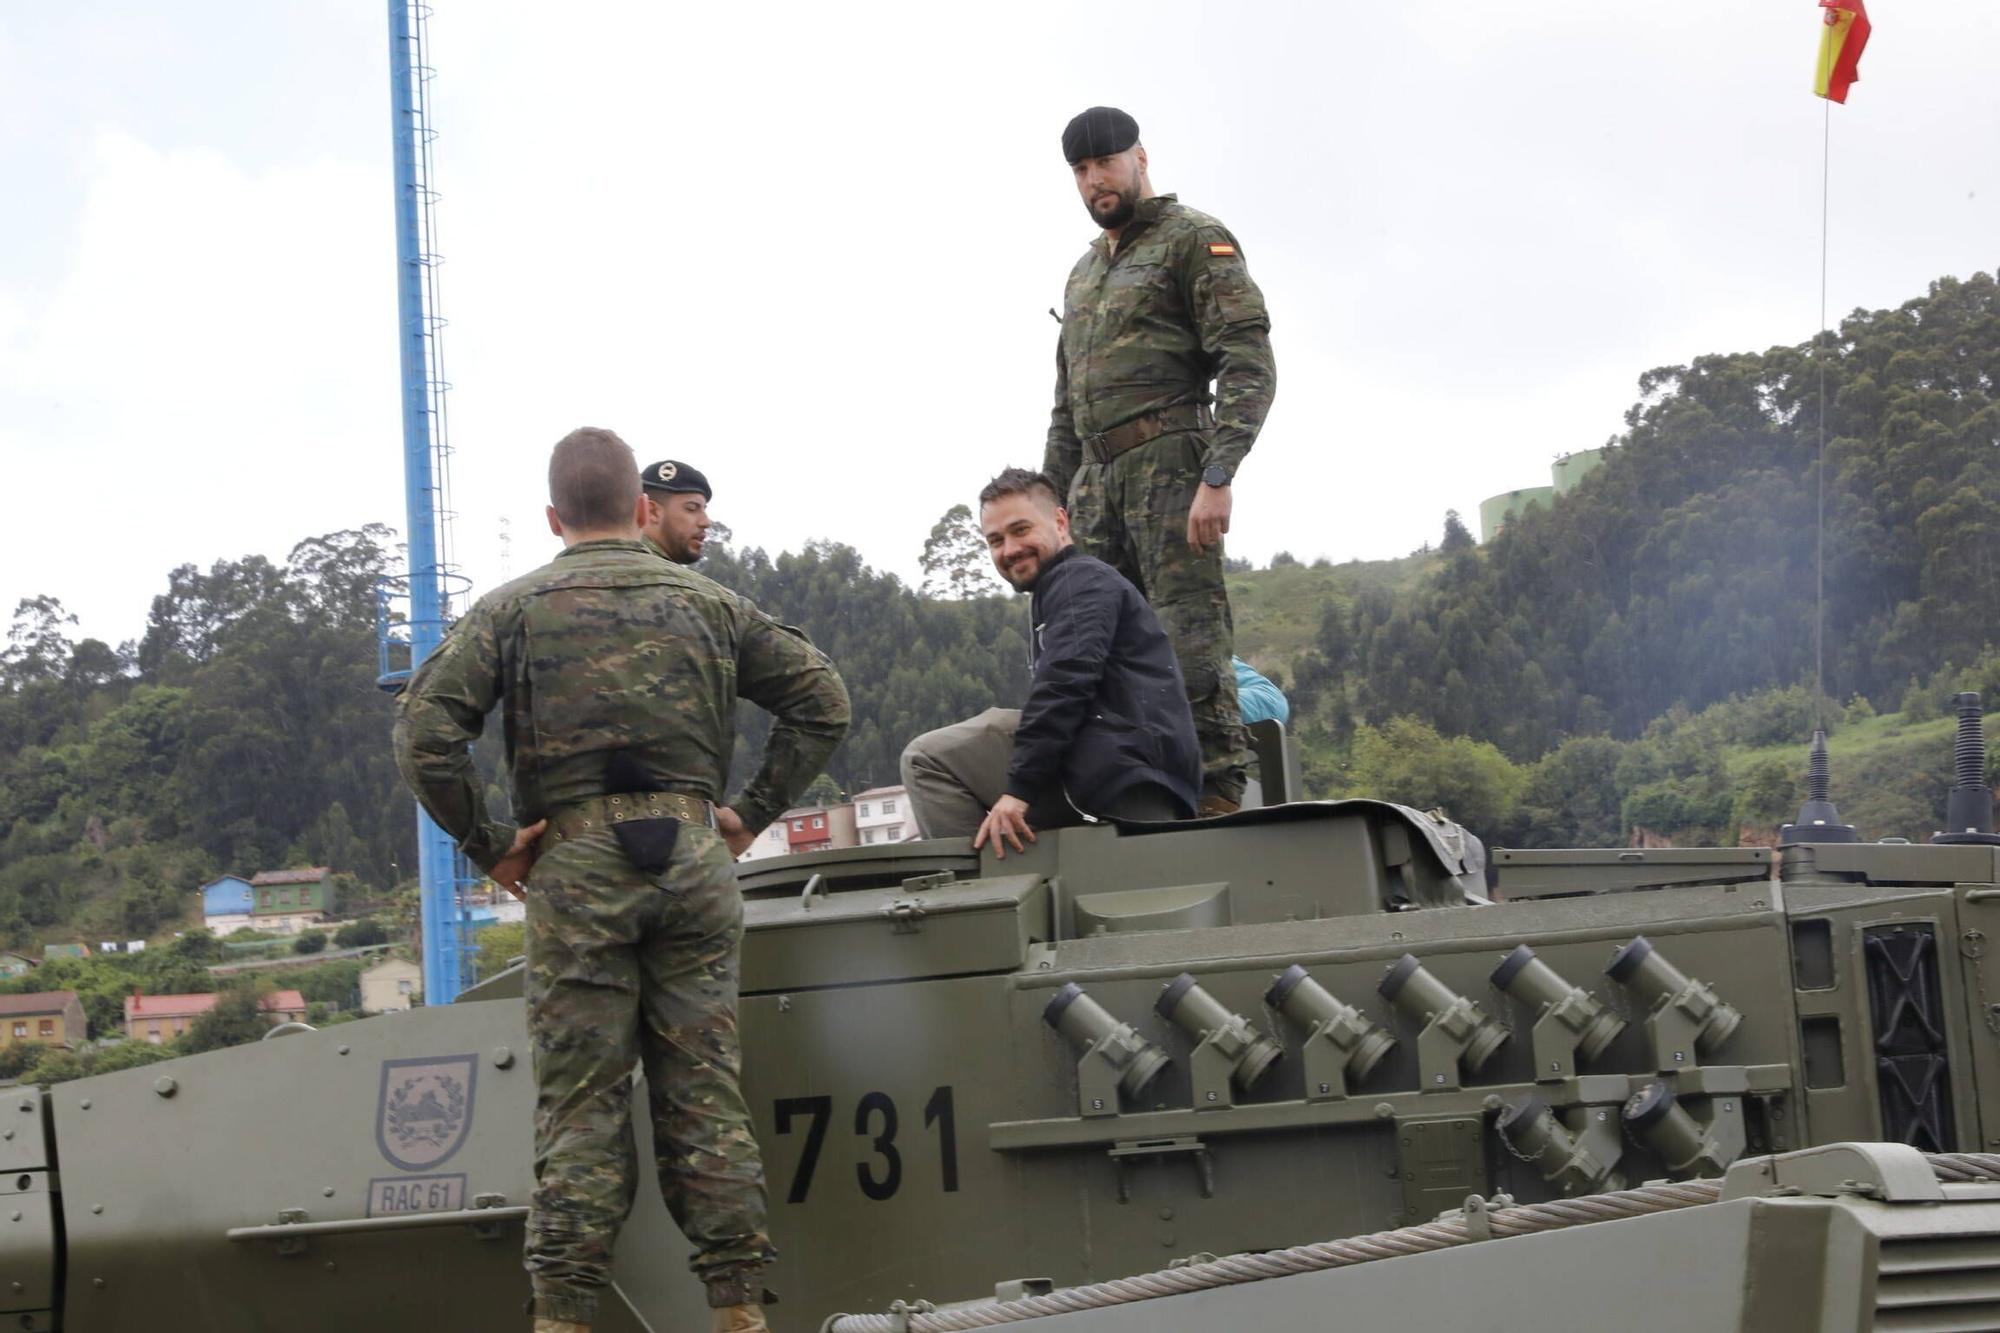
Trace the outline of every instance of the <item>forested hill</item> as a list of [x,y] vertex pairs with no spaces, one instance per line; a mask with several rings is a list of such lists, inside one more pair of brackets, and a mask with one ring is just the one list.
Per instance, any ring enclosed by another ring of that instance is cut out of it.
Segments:
[[[413,807],[389,754],[390,700],[376,686],[375,585],[393,555],[391,531],[373,525],[303,541],[281,566],[261,556],[173,570],[139,634],[117,648],[75,635],[73,620],[50,595],[20,602],[0,662],[0,944],[62,938],[136,938],[194,913],[192,890],[216,874],[324,864],[350,877],[354,897],[378,897],[413,873]],[[870,569],[850,547],[819,543],[798,554],[733,553],[715,541],[703,570],[808,631],[838,662],[854,699],[856,724],[828,767],[833,784],[848,790],[897,781],[897,756],[908,737],[1001,702],[1018,702],[1026,683],[1025,601],[1003,596],[959,602],[923,599],[894,577]],[[745,706],[737,778],[759,748],[769,719]],[[481,764],[493,768],[495,746],[485,745]]]
[[1936,281],[1928,295],[1893,310],[1853,313],[1823,343],[1713,356],[1650,371],[1605,464],[1546,511],[1530,510],[1483,550],[1463,541],[1414,597],[1366,596],[1322,636],[1325,669],[1349,682],[1354,706],[1363,721],[1408,714],[1431,720],[1442,732],[1492,740],[1514,759],[1533,759],[1569,734],[1633,734],[1676,703],[1698,708],[1734,694],[1810,679],[1813,665],[1814,562],[1820,379],[1825,376],[1826,692],[1889,702],[1944,663],[1969,664],[2000,632],[2000,300],[1991,275]]
[[[1291,691],[1311,795],[1360,792],[1448,808],[1495,841],[1535,844],[1623,842],[1644,830],[1689,841],[1730,841],[1795,809],[1810,700],[1818,378],[1827,380],[1827,679],[1837,767],[1847,753],[1866,780],[1841,809],[1872,835],[1926,833],[1949,773],[1938,710],[1952,688],[2000,689],[2000,488],[2000,327],[1992,278],[1943,281],[1899,310],[1855,313],[1826,344],[1713,356],[1650,372],[1605,464],[1547,511],[1531,510],[1483,549],[1453,521],[1440,545],[1400,560],[1305,566],[1287,556],[1230,577],[1241,649]],[[0,944],[142,936],[193,919],[193,889],[215,874],[328,863],[363,897],[391,891],[412,866],[412,807],[388,756],[389,700],[376,688],[375,585],[394,554],[390,530],[374,525],[303,541],[281,565],[260,556],[172,570],[145,623],[120,647],[82,638],[53,596],[22,600],[0,656]],[[896,782],[896,756],[910,735],[1019,698],[1025,684],[1025,601],[1008,595],[949,600],[922,596],[837,543],[774,556],[716,540],[702,569],[808,633],[837,661],[855,699],[855,728],[828,767],[834,787]],[[945,586],[969,586],[982,557],[965,515],[946,515],[924,553]],[[745,708],[738,778],[767,722]]]

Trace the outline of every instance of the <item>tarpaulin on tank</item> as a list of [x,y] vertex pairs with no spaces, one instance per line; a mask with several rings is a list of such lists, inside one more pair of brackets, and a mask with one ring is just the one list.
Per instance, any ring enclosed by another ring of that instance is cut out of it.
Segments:
[[1322,819],[1333,813],[1390,815],[1407,825],[1429,847],[1447,876],[1463,892],[1468,903],[1487,903],[1486,851],[1482,840],[1438,811],[1424,811],[1395,803],[1366,798],[1346,799],[1292,802],[1205,819],[1155,822],[1114,820],[1122,835],[1132,835],[1193,829],[1266,825]]

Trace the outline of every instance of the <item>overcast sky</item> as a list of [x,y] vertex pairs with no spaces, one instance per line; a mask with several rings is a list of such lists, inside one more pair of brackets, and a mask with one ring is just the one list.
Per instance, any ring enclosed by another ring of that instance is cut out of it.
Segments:
[[[1647,367],[1806,339],[1818,324],[1822,106],[1808,91],[1820,28],[1812,0],[1648,5],[1575,0],[957,6],[569,4],[434,0],[436,159],[460,556],[481,587],[498,581],[504,519],[517,574],[553,550],[540,514],[548,446],[574,424],[612,426],[647,460],[674,455],[703,467],[739,540],[775,551],[830,537],[911,580],[929,526],[1003,464],[1039,462],[1063,277],[1093,233],[1058,150],[1067,117],[1093,102],[1121,105],[1140,121],[1156,185],[1229,224],[1268,298],[1280,375],[1277,404],[1237,483],[1233,555],[1393,557],[1437,537],[1444,511],[1547,478],[1552,457],[1613,435]],[[108,641],[136,637],[169,567],[261,552],[280,560],[297,539],[374,520],[402,526],[386,10],[381,3],[124,3],[0,4],[0,451],[13,503],[0,536],[0,608],[49,592]],[[1849,104],[1832,108],[1832,312],[1902,303],[1938,277],[1993,269],[2000,232],[2000,7],[1961,0],[1874,0],[1875,33]]]

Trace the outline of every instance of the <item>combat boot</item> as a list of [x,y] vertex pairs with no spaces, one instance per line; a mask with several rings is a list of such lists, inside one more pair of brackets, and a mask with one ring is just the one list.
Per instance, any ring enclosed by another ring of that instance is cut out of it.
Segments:
[[761,1306],[744,1304],[718,1308],[714,1312],[714,1333],[769,1333],[769,1327]]
[[533,1333],[590,1333],[591,1325],[570,1321],[538,1317],[535,1321]]

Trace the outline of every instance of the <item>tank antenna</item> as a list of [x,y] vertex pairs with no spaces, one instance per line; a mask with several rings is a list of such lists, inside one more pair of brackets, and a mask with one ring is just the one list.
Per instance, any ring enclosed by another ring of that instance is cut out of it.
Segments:
[[1809,756],[1808,795],[1795,822],[1780,827],[1779,845],[1805,843],[1851,843],[1859,840],[1854,826],[1843,823],[1830,797],[1830,768],[1825,730],[1817,728],[1813,733]]
[[1994,797],[1985,781],[1986,755],[1980,694],[1965,691],[1953,697],[1958,719],[1954,750],[1956,780],[1948,795],[1946,829],[1933,835],[1932,844],[1979,844],[2000,845],[2000,837],[1994,833]]

